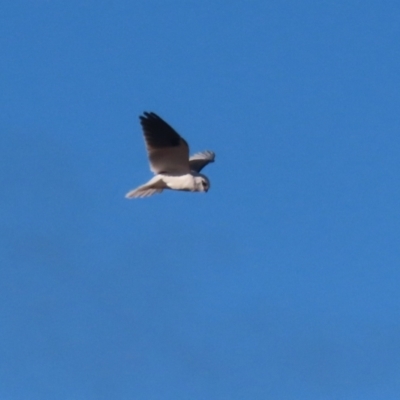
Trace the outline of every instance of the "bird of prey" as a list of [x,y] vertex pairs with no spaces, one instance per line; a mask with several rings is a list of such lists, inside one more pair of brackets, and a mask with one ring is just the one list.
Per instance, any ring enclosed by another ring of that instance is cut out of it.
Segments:
[[146,183],[127,193],[125,198],[147,197],[157,193],[161,193],[165,189],[196,192],[207,192],[210,187],[210,182],[208,178],[199,172],[209,163],[214,162],[215,156],[214,152],[210,151],[205,151],[195,154],[189,158],[189,147],[187,143],[173,128],[157,115],[152,112],[145,112],[139,117],[141,122],[151,170],[156,175]]

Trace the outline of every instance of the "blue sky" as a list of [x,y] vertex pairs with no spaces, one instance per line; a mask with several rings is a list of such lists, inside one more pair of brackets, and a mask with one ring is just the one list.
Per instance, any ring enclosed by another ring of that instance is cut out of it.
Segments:
[[[0,238],[0,396],[1,400],[214,399],[334,400],[398,399],[400,388],[400,245],[400,172],[400,5],[394,1],[159,1],[137,2],[14,0],[0,4],[0,182],[2,188]],[[151,178],[138,118],[143,111],[155,111],[188,140],[192,151],[215,150],[217,161],[204,170],[212,182],[208,194],[170,192],[150,198],[127,201],[124,193]]]

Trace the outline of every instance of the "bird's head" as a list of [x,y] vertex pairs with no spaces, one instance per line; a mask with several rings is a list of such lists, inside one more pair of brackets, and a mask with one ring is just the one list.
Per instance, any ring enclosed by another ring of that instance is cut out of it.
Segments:
[[209,190],[210,186],[210,182],[208,178],[205,175],[199,174],[193,179],[195,179],[195,183],[196,191],[202,192],[206,192]]

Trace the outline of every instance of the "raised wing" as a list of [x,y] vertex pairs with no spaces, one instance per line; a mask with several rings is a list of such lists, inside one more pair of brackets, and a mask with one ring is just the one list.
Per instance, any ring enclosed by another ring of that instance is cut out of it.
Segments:
[[203,151],[205,152],[200,152],[195,154],[191,156],[189,160],[190,170],[194,171],[199,172],[208,164],[215,161],[215,153],[211,151]]
[[156,174],[160,173],[175,174],[185,174],[190,172],[189,161],[189,148],[187,143],[175,130],[156,114],[152,112],[144,112],[144,116],[139,116],[143,131],[150,164],[150,169]]

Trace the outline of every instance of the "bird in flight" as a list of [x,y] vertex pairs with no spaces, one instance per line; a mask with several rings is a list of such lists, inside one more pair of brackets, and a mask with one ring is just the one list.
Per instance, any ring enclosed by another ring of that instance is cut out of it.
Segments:
[[152,112],[145,112],[139,117],[141,122],[151,170],[156,175],[146,183],[127,193],[125,197],[129,199],[141,197],[147,197],[157,193],[161,193],[165,189],[196,192],[207,192],[210,187],[210,182],[208,178],[199,172],[207,165],[215,160],[215,153],[211,151],[205,151],[197,153],[189,158],[189,147],[187,143],[173,128],[157,115]]

